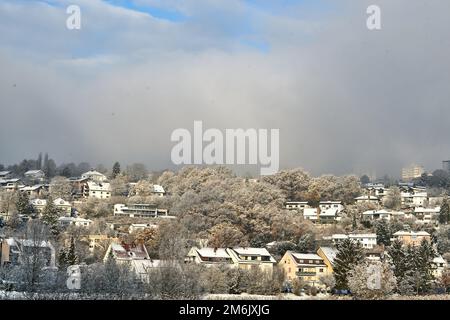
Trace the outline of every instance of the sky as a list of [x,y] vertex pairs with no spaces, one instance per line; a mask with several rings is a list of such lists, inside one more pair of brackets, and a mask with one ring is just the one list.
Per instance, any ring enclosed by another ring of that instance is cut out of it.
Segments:
[[[399,176],[401,168],[412,163],[422,164],[429,172],[441,167],[441,161],[450,159],[450,58],[450,2],[445,0],[277,0],[45,0],[1,0],[0,5],[0,163],[11,164],[26,158],[36,158],[39,152],[48,152],[58,163],[83,161],[110,166],[116,161],[126,164],[140,162],[155,170],[174,168],[169,155],[174,144],[169,137],[177,127],[192,130],[194,120],[201,120],[205,128],[280,129],[280,169],[301,167],[315,174],[375,173]],[[381,9],[381,30],[371,31],[366,27],[367,7],[376,3]],[[81,30],[66,29],[67,8],[72,3],[81,8]]]

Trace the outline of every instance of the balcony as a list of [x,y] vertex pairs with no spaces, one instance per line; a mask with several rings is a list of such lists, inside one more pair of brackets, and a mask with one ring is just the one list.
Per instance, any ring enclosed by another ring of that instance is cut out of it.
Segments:
[[296,274],[298,277],[311,276],[316,276],[316,272],[314,271],[300,271],[296,272]]

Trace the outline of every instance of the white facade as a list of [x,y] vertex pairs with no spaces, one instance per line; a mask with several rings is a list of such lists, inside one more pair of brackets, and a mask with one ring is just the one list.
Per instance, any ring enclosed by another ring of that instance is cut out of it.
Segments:
[[107,177],[103,174],[97,171],[93,170],[92,170],[82,174],[81,178],[84,179],[88,179],[94,182],[99,183],[105,182],[107,181]]
[[111,196],[111,188],[109,183],[98,183],[90,181],[87,182],[87,183],[89,191],[88,195],[90,198],[105,199],[109,199]]
[[377,244],[377,237],[375,233],[370,233],[368,234],[348,234],[350,235],[342,234],[335,234],[331,237],[334,243],[338,243],[343,240],[345,239],[349,239],[354,241],[358,241],[365,249],[370,249],[374,248]]

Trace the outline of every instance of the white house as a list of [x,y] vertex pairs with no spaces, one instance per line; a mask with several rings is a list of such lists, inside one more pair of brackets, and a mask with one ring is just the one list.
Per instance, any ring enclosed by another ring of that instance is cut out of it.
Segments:
[[400,219],[405,217],[405,213],[403,212],[392,211],[388,211],[384,209],[380,210],[369,210],[362,213],[363,219],[370,220],[379,220],[383,219],[389,221],[395,218]]
[[11,178],[11,172],[9,171],[0,171],[0,180],[5,180]]
[[153,185],[153,194],[158,195],[156,196],[163,197],[165,193],[165,192],[164,188],[160,185],[155,185],[157,184]]
[[100,183],[106,182],[107,181],[107,177],[103,174],[99,172],[94,170],[90,170],[90,171],[83,173],[81,177],[83,179],[88,179],[93,182]]
[[[58,198],[53,201],[55,205],[61,212],[63,214],[66,216],[70,216],[71,214],[72,205],[67,201],[63,200],[62,198]],[[30,204],[35,208],[38,213],[42,213],[44,209],[47,204],[47,200],[43,199],[34,199],[30,201]]]
[[307,206],[308,208],[308,202],[306,201],[287,201],[285,204],[285,208],[291,210],[304,210]]
[[428,196],[427,192],[418,192],[414,191],[412,192],[401,192],[401,200],[402,206],[407,207],[420,207],[424,206],[427,200]]
[[312,208],[306,207],[308,208],[304,208],[303,213],[303,218],[307,220],[310,220],[314,222],[319,220],[318,209],[316,208]]
[[122,204],[114,204],[114,215],[117,216],[141,217],[159,217],[168,216],[168,212],[167,209],[158,209],[155,205],[151,204],[132,204],[128,205]]
[[111,188],[110,183],[97,183],[92,181],[88,181],[87,183],[88,189],[88,197],[92,198],[103,199],[109,199],[111,196]]
[[259,267],[262,271],[272,272],[273,265],[277,262],[265,248],[244,248],[240,247],[234,248],[201,248],[193,247],[188,253],[185,260],[187,262],[193,262],[205,265],[205,266],[224,265],[228,265],[232,267],[237,267],[243,269],[248,270],[255,266]]
[[153,224],[147,223],[149,224],[131,224],[128,229],[130,234],[139,231],[149,229],[157,229],[159,225]]
[[367,203],[378,204],[380,202],[379,198],[375,196],[370,196],[365,195],[357,197],[356,196],[355,201],[358,203]]
[[354,241],[358,241],[365,249],[373,249],[377,244],[377,237],[375,233],[369,233],[367,234],[348,234],[350,235],[342,234],[335,234],[331,237],[334,243],[336,244],[345,239],[349,239]]
[[71,215],[72,206],[71,203],[61,198],[58,198],[53,201],[53,202],[57,208],[65,214],[69,216]]
[[233,265],[233,261],[231,257],[225,248],[202,248],[192,247],[188,253],[185,260],[187,262],[193,262],[204,265],[208,267],[218,265]]
[[30,198],[35,198],[40,197],[43,193],[44,189],[45,191],[44,185],[38,184],[40,185],[26,186],[25,186],[19,189],[20,192],[26,192]]
[[414,214],[417,219],[416,221],[417,223],[428,224],[432,224],[437,222],[438,220],[439,215],[440,211],[440,207],[430,208],[419,207],[415,207],[414,210]]
[[445,270],[446,270],[448,265],[446,260],[441,256],[439,254],[439,256],[434,258],[433,261],[433,274],[435,277],[436,278],[440,278]]
[[321,210],[322,211],[326,211],[330,209],[332,209],[336,211],[338,213],[340,213],[344,208],[341,201],[320,201],[319,206],[319,207]]
[[41,170],[30,170],[26,172],[25,171],[24,175],[26,178],[34,180],[43,180],[45,177],[45,173]]
[[92,223],[94,221],[87,219],[85,219],[77,217],[78,218],[72,217],[60,217],[58,220],[59,224],[64,227],[66,227],[70,225],[74,225],[80,227],[89,227]]

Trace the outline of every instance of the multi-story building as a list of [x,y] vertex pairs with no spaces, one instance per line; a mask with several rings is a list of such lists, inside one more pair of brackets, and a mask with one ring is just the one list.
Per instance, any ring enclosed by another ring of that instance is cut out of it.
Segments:
[[223,264],[229,265],[231,267],[237,267],[245,270],[249,270],[253,267],[258,267],[263,271],[271,273],[273,271],[273,267],[276,261],[265,248],[247,248],[240,247],[232,248],[205,248],[199,249],[195,247],[189,251],[185,261],[199,263],[208,266]]
[[107,181],[107,177],[103,174],[99,172],[94,170],[90,170],[90,171],[83,173],[81,176],[82,179],[87,179],[93,182],[95,182],[99,184]]
[[420,178],[425,171],[423,167],[424,166],[413,164],[407,167],[403,168],[402,169],[402,174],[401,176],[403,181],[410,181],[416,178]]
[[25,178],[32,180],[34,180],[43,181],[45,177],[45,173],[41,170],[30,170],[24,173]]
[[92,198],[103,199],[109,199],[111,196],[111,188],[110,183],[106,183],[106,182],[102,183],[98,183],[90,181],[88,181],[87,184],[88,190],[87,188],[88,197]]
[[336,248],[330,247],[321,246],[317,251],[317,255],[321,257],[323,261],[327,268],[327,273],[332,273],[333,271],[333,267],[334,261],[338,252]]
[[[61,198],[59,198],[54,200],[53,201],[54,204],[61,213],[66,216],[70,216],[71,214],[72,206],[70,202],[66,201]],[[47,204],[47,200],[45,199],[34,199],[30,201],[30,204],[35,208],[36,212],[41,213],[42,213],[44,209]]]
[[422,231],[417,232],[411,231],[399,231],[393,234],[394,238],[394,239],[399,240],[403,244],[405,245],[420,246],[423,240],[430,242],[431,242],[431,236],[428,232]]
[[128,205],[122,204],[114,204],[114,215],[117,216],[141,217],[157,217],[168,216],[168,209],[158,209],[156,205],[152,204],[132,204]]
[[350,235],[342,234],[334,234],[330,237],[335,245],[339,244],[342,241],[346,239],[350,239],[350,240],[359,242],[365,249],[370,249],[374,248],[377,244],[377,237],[375,233],[371,233],[367,234],[348,234]]
[[25,262],[23,260],[24,255],[38,255],[43,258],[42,263],[42,268],[55,268],[56,262],[55,250],[53,246],[49,241],[45,241],[28,239],[10,238],[1,240],[1,245],[0,266],[7,265],[19,265]]
[[291,281],[298,278],[312,286],[321,286],[319,281],[321,276],[328,274],[328,269],[323,259],[319,255],[312,253],[299,253],[291,251],[287,251],[278,264],[279,267],[284,270],[287,280]]

